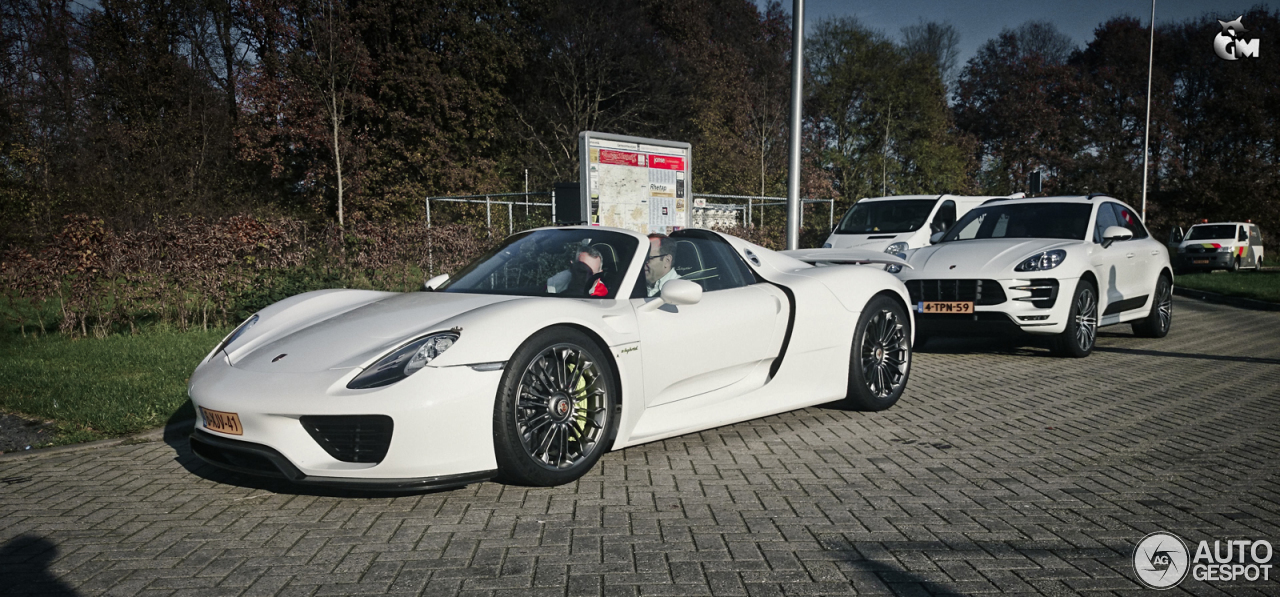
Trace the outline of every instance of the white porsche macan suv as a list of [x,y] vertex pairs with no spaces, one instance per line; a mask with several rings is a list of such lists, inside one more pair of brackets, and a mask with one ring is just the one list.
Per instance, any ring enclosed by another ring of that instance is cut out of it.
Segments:
[[898,273],[908,289],[916,316],[918,342],[930,336],[1028,334],[1053,336],[1053,351],[1063,356],[1082,357],[1092,352],[1098,327],[1129,322],[1138,336],[1164,337],[1171,326],[1173,277],[1166,245],[1151,238],[1134,209],[1106,195],[992,200],[964,215],[948,232],[935,234],[934,244],[914,251],[905,257],[911,266]]

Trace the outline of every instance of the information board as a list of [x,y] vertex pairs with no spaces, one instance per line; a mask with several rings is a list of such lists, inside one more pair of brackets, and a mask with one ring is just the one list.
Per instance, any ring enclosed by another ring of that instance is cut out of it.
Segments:
[[590,223],[633,230],[645,234],[655,232],[668,233],[690,225],[691,203],[691,145],[686,143],[584,131],[579,136],[581,193],[590,198],[593,210]]

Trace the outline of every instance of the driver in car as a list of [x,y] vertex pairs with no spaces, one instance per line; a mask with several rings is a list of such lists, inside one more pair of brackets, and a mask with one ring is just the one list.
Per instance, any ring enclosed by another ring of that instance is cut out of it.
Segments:
[[567,292],[580,293],[593,297],[603,297],[608,295],[608,290],[603,281],[603,257],[597,249],[588,245],[583,245],[578,250],[568,269],[558,273],[547,280],[547,292],[551,294],[562,294]]
[[650,242],[649,256],[644,265],[643,271],[647,285],[646,291],[648,297],[657,296],[666,282],[679,278],[674,266],[675,241],[664,234],[654,233],[647,236]]

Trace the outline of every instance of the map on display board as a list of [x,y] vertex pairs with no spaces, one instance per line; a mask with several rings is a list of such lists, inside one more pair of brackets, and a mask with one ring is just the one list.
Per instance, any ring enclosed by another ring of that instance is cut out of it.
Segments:
[[590,132],[582,132],[579,139],[582,192],[586,193],[594,207],[591,220],[593,224],[629,229],[645,234],[654,232],[669,233],[689,225],[691,202],[690,193],[691,155],[689,143],[658,140]]

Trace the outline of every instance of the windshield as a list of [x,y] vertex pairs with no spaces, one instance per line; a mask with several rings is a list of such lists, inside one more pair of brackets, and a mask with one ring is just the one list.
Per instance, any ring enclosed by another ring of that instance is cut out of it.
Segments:
[[938,199],[915,200],[860,201],[846,214],[835,231],[838,234],[860,234],[877,233],[890,234],[916,231],[923,225]]
[[1236,239],[1236,225],[1198,225],[1191,228],[1185,239],[1186,240]]
[[574,298],[614,298],[640,241],[630,235],[602,230],[569,229],[531,231],[510,236],[502,245],[474,260],[436,290],[441,292],[535,296],[562,296]]
[[979,207],[969,212],[947,233],[942,242],[961,240],[999,238],[1043,238],[1085,240],[1093,205],[1080,203],[999,203]]

